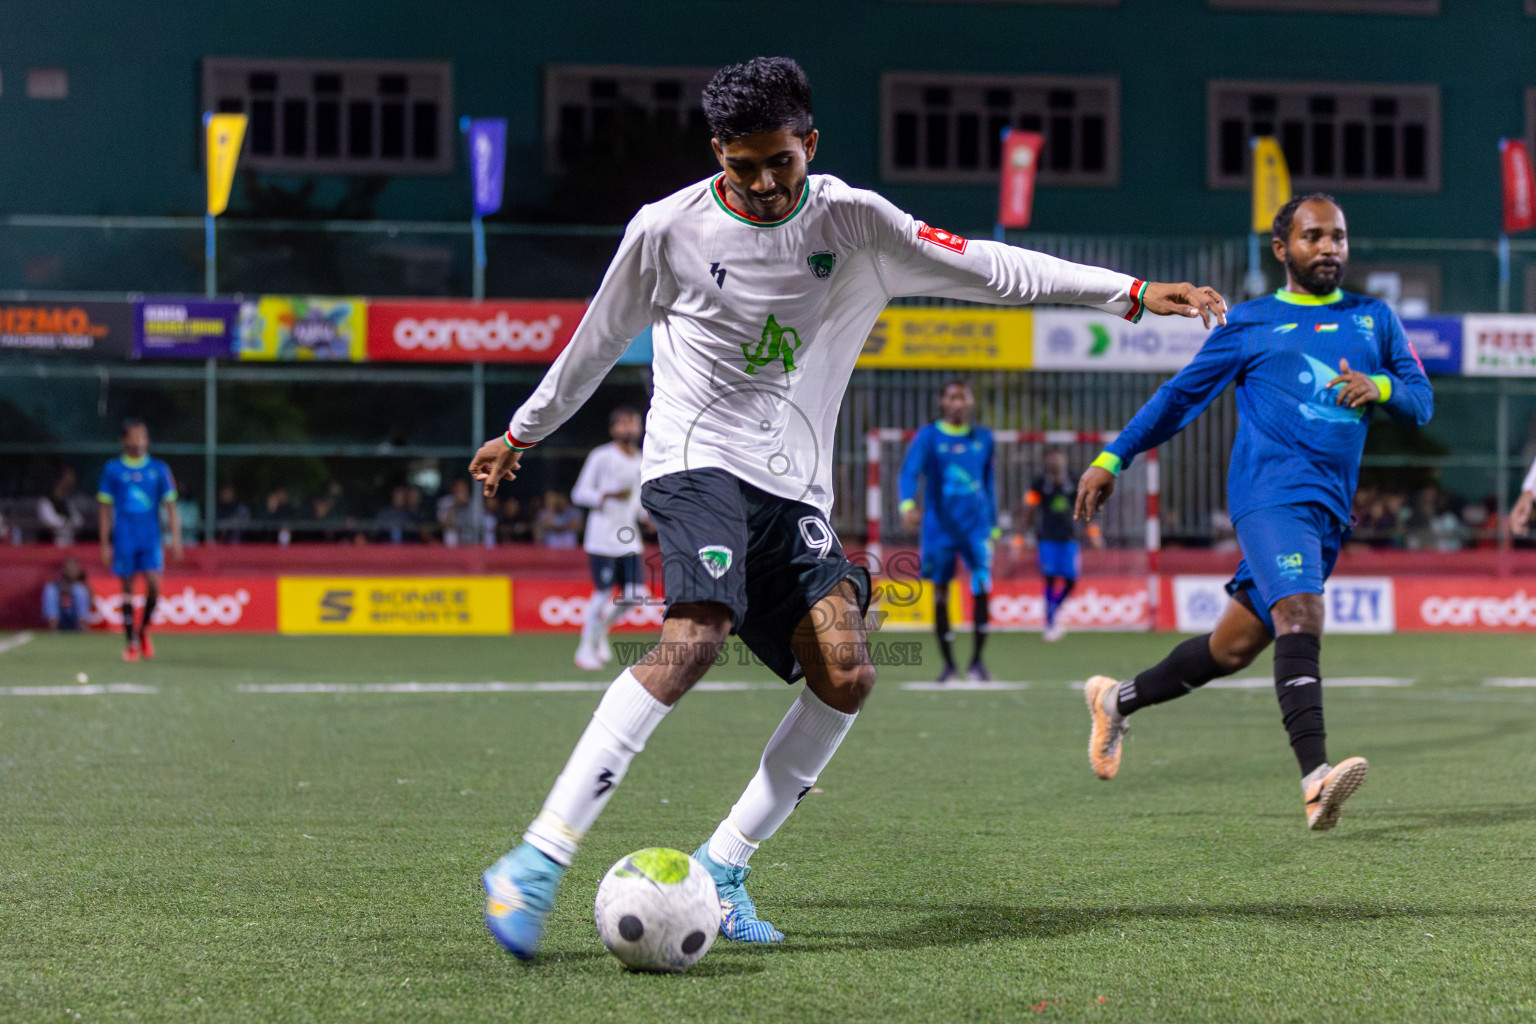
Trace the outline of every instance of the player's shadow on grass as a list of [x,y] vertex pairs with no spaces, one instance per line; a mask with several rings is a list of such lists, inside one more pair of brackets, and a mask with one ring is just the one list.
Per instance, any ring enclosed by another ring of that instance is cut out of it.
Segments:
[[[1337,838],[1347,841],[1365,841],[1395,838],[1410,834],[1436,831],[1442,829],[1457,829],[1494,826],[1536,821],[1536,804],[1505,803],[1449,808],[1406,808],[1388,813],[1377,807],[1368,815],[1356,819],[1356,827],[1340,832]],[[1376,824],[1383,819],[1388,819],[1387,823]]]
[[858,930],[804,929],[792,934],[786,950],[911,949],[966,946],[1017,939],[1054,939],[1091,930],[1114,930],[1130,922],[1153,921],[1217,922],[1248,919],[1295,925],[1335,925],[1340,922],[1447,916],[1461,918],[1517,916],[1516,909],[1505,907],[1446,907],[1384,903],[1328,904],[1260,903],[1212,904],[1172,903],[1141,906],[1066,908],[1035,908],[996,904],[976,904],[936,908],[922,904],[877,900],[833,899],[793,902],[798,909],[816,910],[881,911],[906,917],[910,923],[893,930]]

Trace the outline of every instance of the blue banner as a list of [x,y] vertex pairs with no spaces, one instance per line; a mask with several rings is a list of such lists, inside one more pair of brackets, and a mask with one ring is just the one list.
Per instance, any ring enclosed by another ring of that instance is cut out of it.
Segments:
[[502,206],[506,146],[507,122],[506,118],[481,118],[468,120],[468,142],[474,197],[474,213],[480,217],[496,213]]
[[1440,316],[1402,320],[1406,336],[1421,360],[1425,372],[1431,374],[1460,374],[1462,369],[1463,328],[1462,317]]

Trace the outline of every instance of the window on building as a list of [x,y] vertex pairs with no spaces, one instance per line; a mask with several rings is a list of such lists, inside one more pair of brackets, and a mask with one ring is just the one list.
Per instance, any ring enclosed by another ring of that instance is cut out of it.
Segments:
[[1284,151],[1295,189],[1438,192],[1440,181],[1440,123],[1438,87],[1432,85],[1267,81],[1212,81],[1208,88],[1207,152],[1208,184],[1214,188],[1248,188],[1251,136],[1276,136]]
[[1039,179],[1043,185],[1113,186],[1119,178],[1119,103],[1117,79],[1105,77],[962,76],[897,71],[882,76],[882,176],[885,180],[954,183],[996,183],[1000,162],[1002,129],[1015,128],[1038,132],[1044,137]]
[[1338,13],[1365,13],[1415,15],[1434,15],[1440,12],[1440,0],[1208,0],[1211,8],[1263,11],[1284,11]]
[[259,170],[320,173],[427,174],[451,172],[455,147],[451,65],[445,62],[268,60],[205,58],[202,73],[203,110],[248,114],[249,124],[241,164]]
[[702,109],[702,92],[717,69],[713,67],[655,67],[550,65],[545,72],[545,168],[553,175],[564,174],[580,166],[636,155],[654,148],[693,147],[694,152],[688,162],[708,157],[709,132]]

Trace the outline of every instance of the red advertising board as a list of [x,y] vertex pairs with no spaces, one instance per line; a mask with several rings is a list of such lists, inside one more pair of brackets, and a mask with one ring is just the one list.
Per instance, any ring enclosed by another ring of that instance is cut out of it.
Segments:
[[[276,578],[195,577],[166,580],[152,620],[152,628],[169,632],[276,632],[278,623]],[[92,578],[90,582],[93,599],[91,625],[93,629],[120,631],[123,625],[121,591],[117,581],[106,578]],[[134,597],[135,613],[143,608],[144,596],[141,586]]]
[[1475,632],[1536,632],[1536,587],[1520,580],[1489,577],[1418,577],[1402,576],[1395,580],[1397,631]]
[[[513,586],[513,632],[538,632],[542,631],[575,632],[580,630],[593,591],[590,583],[579,578],[563,579],[534,579],[516,577]],[[617,631],[659,631],[662,625],[664,608],[661,596],[651,595],[643,604],[629,610],[613,628]]]
[[[1080,580],[1058,615],[1058,624],[1069,630],[1134,631],[1153,628],[1153,610],[1147,577],[1094,576]],[[990,628],[998,631],[1044,629],[1044,597],[1039,580],[995,580],[989,604]]]
[[382,361],[551,363],[568,344],[585,310],[585,302],[570,300],[488,301],[380,301],[369,303],[367,333],[367,358]]
[[1011,129],[1005,135],[1003,141],[1002,166],[997,223],[1005,228],[1022,229],[1029,227],[1039,159],[1044,139],[1039,133]]
[[1509,235],[1536,227],[1536,178],[1533,173],[1529,151],[1523,141],[1511,139],[1500,139],[1503,203],[1503,232]]

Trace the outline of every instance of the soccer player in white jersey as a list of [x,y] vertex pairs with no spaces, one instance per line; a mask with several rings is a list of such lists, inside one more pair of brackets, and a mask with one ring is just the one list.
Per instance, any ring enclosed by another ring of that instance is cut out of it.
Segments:
[[495,938],[519,958],[534,956],[562,874],[635,756],[671,708],[708,670],[733,632],[784,680],[807,682],[764,749],[758,771],[717,829],[694,854],[716,880],[722,902],[722,935],[735,940],[777,942],[784,935],[759,918],[745,888],[749,857],[783,824],[834,754],[875,683],[863,625],[871,587],[867,570],[850,562],[829,525],[835,420],[861,346],[891,297],[923,295],[1017,305],[1041,302],[1081,304],[1137,320],[1144,311],[1224,320],[1225,301],[1209,288],[1153,283],[988,241],[968,240],[915,220],[878,195],[806,169],[817,150],[809,84],[797,64],[785,58],[759,58],[719,71],[704,91],[703,105],[722,173],[641,209],[630,222],[611,265],[570,343],[511,421],[508,432],[482,446],[469,467],[488,495],[517,471],[523,453],[557,429],[590,396],[638,332],[653,328],[655,391],[647,422],[641,498],[659,536],[667,610],[659,646],[610,685],[522,843],[485,872],[486,921]]
[[636,410],[623,405],[610,412],[609,429],[612,441],[593,450],[586,459],[571,493],[572,503],[589,509],[583,545],[588,557],[594,585],[575,658],[576,667],[590,671],[599,670],[613,657],[606,637],[611,626],[644,597],[640,555],[644,547],[639,533],[642,419]]

